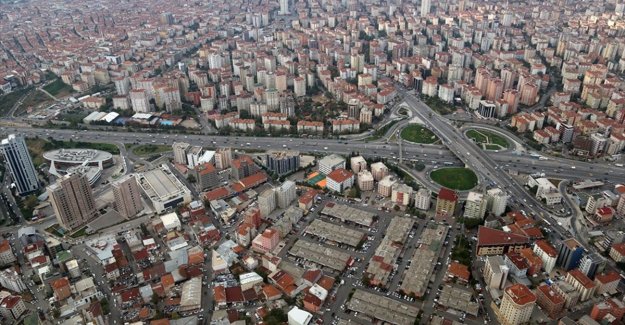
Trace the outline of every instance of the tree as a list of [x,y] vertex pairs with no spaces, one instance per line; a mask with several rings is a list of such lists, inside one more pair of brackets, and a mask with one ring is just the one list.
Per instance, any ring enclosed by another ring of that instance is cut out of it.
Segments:
[[191,183],[193,184],[197,182],[197,181],[196,177],[192,174],[190,174],[187,176],[187,180]]
[[272,325],[279,325],[288,321],[288,318],[286,314],[282,309],[274,308],[269,311],[269,312],[263,319],[267,324]]

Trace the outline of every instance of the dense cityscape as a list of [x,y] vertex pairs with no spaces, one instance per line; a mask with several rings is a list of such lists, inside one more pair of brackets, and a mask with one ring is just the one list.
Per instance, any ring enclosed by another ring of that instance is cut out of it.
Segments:
[[0,4],[0,324],[148,324],[152,325],[465,324],[625,324],[625,308],[625,4],[621,1],[322,0],[196,1],[10,0]]

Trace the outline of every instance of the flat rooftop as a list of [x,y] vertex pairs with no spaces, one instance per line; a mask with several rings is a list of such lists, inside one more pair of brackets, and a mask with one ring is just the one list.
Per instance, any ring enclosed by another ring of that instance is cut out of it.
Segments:
[[442,290],[439,298],[438,299],[438,303],[443,306],[449,308],[465,312],[472,315],[476,316],[478,315],[479,305],[476,301],[471,301],[472,296],[472,292],[466,289],[449,285],[445,285]]
[[176,178],[170,170],[165,166],[162,167],[145,172],[139,175],[139,179],[138,180],[140,185],[148,196],[153,200],[158,201],[167,201],[173,198],[183,195],[190,190]]
[[91,149],[57,149],[59,150],[54,150],[43,153],[43,156],[46,160],[51,161],[68,164],[81,164],[85,162],[95,163],[100,162],[104,162],[112,159],[112,154],[108,152],[99,150]]
[[305,259],[317,264],[339,271],[343,271],[350,261],[351,259],[351,255],[343,251],[326,247],[318,243],[315,243],[302,240],[298,240],[289,251],[289,254]]
[[318,219],[315,219],[305,230],[305,232],[328,240],[343,244],[349,245],[356,248],[366,234],[364,232],[348,228]]
[[418,297],[424,296],[427,289],[428,283],[433,271],[437,256],[437,252],[433,251],[427,245],[423,245],[417,249],[416,249],[412,257],[410,267],[404,272],[402,284],[400,288],[403,291],[407,294],[412,293]]
[[406,240],[410,231],[414,224],[414,220],[406,217],[394,217],[387,228],[385,236],[377,248],[373,257],[369,263],[366,270],[367,274],[371,275],[374,283],[386,285],[389,279],[390,274],[397,259],[403,248],[403,244]]
[[419,312],[419,309],[415,306],[410,305],[387,297],[375,294],[359,289],[357,289],[348,303],[348,309],[356,311],[365,314],[373,318],[393,324],[402,325],[412,325]]
[[417,244],[421,244],[428,245],[432,251],[437,251],[440,249],[441,244],[446,236],[448,231],[448,227],[444,225],[430,224],[424,228],[422,234],[418,238]]
[[361,225],[366,227],[370,227],[373,222],[374,213],[369,212],[362,210],[350,207],[350,206],[333,203],[328,203],[321,212],[324,215],[338,219],[343,222],[347,221]]

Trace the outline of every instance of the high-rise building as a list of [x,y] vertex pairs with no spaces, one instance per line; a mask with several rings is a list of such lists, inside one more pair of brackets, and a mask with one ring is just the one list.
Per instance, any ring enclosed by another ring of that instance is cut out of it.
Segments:
[[130,96],[132,108],[134,112],[141,113],[146,113],[151,111],[151,107],[148,96],[147,92],[143,89],[134,89],[130,91]]
[[187,155],[190,148],[191,147],[189,143],[179,142],[174,142],[172,146],[173,150],[174,158],[174,162],[178,164],[186,165],[187,163]]
[[391,188],[391,201],[397,205],[408,206],[412,199],[413,192],[413,188],[405,184],[401,184],[395,183]]
[[455,210],[455,206],[458,201],[458,196],[456,192],[452,190],[442,187],[439,192],[436,204],[436,216],[446,218],[454,215]]
[[143,210],[143,204],[141,198],[141,192],[134,174],[129,174],[117,180],[111,184],[113,189],[115,210],[123,217],[127,219],[133,218],[136,215]]
[[505,192],[498,188],[494,188],[487,191],[487,210],[496,216],[500,216],[504,213],[507,206],[508,196]]
[[175,22],[174,21],[172,13],[168,12],[163,12],[165,13],[161,13],[161,15],[160,19],[162,24],[171,25]]
[[276,207],[276,194],[274,189],[270,188],[258,195],[257,201],[259,206],[261,217],[267,217]]
[[570,238],[563,241],[560,246],[558,254],[558,258],[555,264],[567,271],[577,267],[583,255],[584,249],[578,241],[573,238]]
[[365,159],[361,156],[350,157],[350,169],[355,173],[359,173],[359,172],[367,169],[367,163]]
[[301,97],[306,95],[306,80],[302,77],[298,77],[294,78],[294,93],[296,97]]
[[585,301],[593,297],[596,290],[597,286],[594,282],[579,269],[573,269],[568,272],[565,278],[565,281],[574,287],[576,291],[580,293],[580,301]]
[[357,184],[361,191],[369,191],[373,190],[374,186],[374,180],[372,175],[369,171],[365,169],[366,170],[361,170],[357,175]]
[[385,166],[383,162],[377,162],[372,164],[371,165],[371,172],[374,178],[374,180],[379,181],[388,175],[389,171],[387,166]]
[[231,173],[232,177],[238,180],[250,176],[258,171],[258,166],[254,162],[250,156],[244,155],[231,161]]
[[431,203],[431,191],[425,188],[421,188],[416,192],[415,197],[414,204],[415,208],[426,211],[430,209]]
[[12,134],[0,142],[0,147],[6,161],[18,194],[23,195],[36,191],[39,187],[39,184],[36,171],[31,158],[25,141],[23,137]]
[[534,245],[533,250],[536,255],[542,259],[543,265],[543,269],[547,272],[551,273],[556,264],[558,253],[554,247],[546,240],[537,240]]
[[200,190],[210,189],[216,187],[219,183],[218,171],[213,164],[207,162],[207,163],[198,164],[195,168],[191,171],[194,176],[195,177]]
[[232,160],[232,152],[231,148],[219,148],[216,150],[215,157],[215,166],[218,170],[222,170],[230,167]]
[[517,283],[505,289],[498,315],[502,324],[507,325],[516,325],[529,322],[536,303],[536,297],[528,287],[522,284]]
[[295,151],[271,151],[266,154],[265,159],[265,165],[269,171],[271,171],[279,175],[288,174],[286,173],[292,172],[298,169],[300,164],[300,159],[299,152]]
[[584,274],[590,278],[594,278],[596,274],[602,272],[606,264],[606,259],[597,253],[590,253],[582,258],[579,264],[579,268]]
[[479,219],[483,219],[485,214],[487,205],[487,201],[482,193],[473,192],[469,192],[465,205],[464,217],[467,218]]
[[278,91],[274,88],[270,88],[272,89],[267,89],[265,92],[265,101],[267,105],[268,110],[273,111],[274,111],[278,110],[280,106],[279,95]]
[[484,270],[484,280],[486,284],[489,288],[494,288],[499,290],[504,288],[509,272],[509,268],[505,263],[503,258],[499,254],[494,256],[488,256],[485,263]]
[[284,209],[288,207],[297,197],[296,190],[296,184],[290,180],[286,180],[280,187],[276,188],[277,204],[280,208]]
[[431,0],[421,0],[421,6],[420,15],[421,17],[425,17],[429,15],[431,7]]
[[359,105],[358,100],[354,99],[350,99],[349,103],[348,104],[348,117],[355,119],[359,119],[360,115],[360,109]]
[[280,15],[287,15],[290,13],[289,10],[289,0],[279,0],[280,11],[279,12]]
[[72,173],[61,178],[54,184],[48,186],[47,190],[49,194],[50,201],[60,225],[66,229],[72,230],[82,226],[96,217],[97,213],[92,191],[86,175],[76,173]]
[[549,286],[545,284],[542,284],[536,289],[537,303],[545,312],[550,318],[558,318],[558,317],[564,309],[565,303],[565,298]]
[[128,94],[130,90],[130,82],[128,78],[126,77],[120,77],[114,79],[115,88],[118,95],[123,96]]

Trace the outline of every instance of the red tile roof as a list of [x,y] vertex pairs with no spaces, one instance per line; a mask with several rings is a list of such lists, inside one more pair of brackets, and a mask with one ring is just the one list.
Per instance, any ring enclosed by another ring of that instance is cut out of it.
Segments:
[[342,183],[348,179],[353,177],[354,175],[352,172],[342,168],[338,168],[329,173],[326,178],[332,179],[334,181],[338,183]]
[[243,185],[245,190],[246,189],[252,188],[261,184],[267,181],[267,175],[263,172],[258,172],[254,174],[244,178],[240,179],[239,183]]
[[213,292],[214,300],[218,303],[225,303],[226,301],[226,296],[225,287],[221,285],[214,287]]
[[53,289],[59,289],[69,286],[69,280],[66,278],[58,278],[60,279],[53,280],[50,284]]
[[614,271],[609,272],[611,273],[604,274],[600,274],[595,276],[595,280],[600,283],[603,284],[610,283],[615,281],[619,281],[622,279],[621,278],[620,274]]
[[455,202],[458,200],[458,196],[456,192],[452,190],[443,187],[439,190],[438,197],[438,198],[443,200]]
[[469,281],[470,276],[470,272],[468,266],[455,262],[451,262],[448,268],[448,273],[453,276],[463,280],[465,281]]
[[478,246],[486,246],[507,245],[524,244],[528,244],[529,240],[527,237],[519,235],[509,233],[499,230],[482,226],[478,230]]
[[537,288],[551,303],[552,304],[556,305],[560,304],[564,302],[564,298],[560,295],[551,289],[548,285],[544,284],[542,284]]
[[198,175],[205,175],[211,173],[216,172],[216,170],[214,166],[210,163],[205,163],[195,167],[196,171],[200,174]]
[[621,255],[625,256],[625,243],[619,243],[612,245],[612,249],[613,249],[619,253]]
[[555,258],[558,254],[556,250],[548,241],[544,240],[537,240],[535,243],[536,247],[537,246],[544,252],[551,257]]
[[19,296],[9,295],[2,300],[0,304],[3,307],[9,309],[11,309],[20,302],[22,298]]
[[585,275],[582,271],[578,269],[574,269],[570,271],[569,270],[569,274],[578,282],[584,287],[589,289],[595,287],[595,285],[592,280]]
[[522,284],[515,284],[505,289],[506,294],[510,297],[515,304],[520,305],[525,305],[529,303],[532,303],[536,301],[536,297],[531,291],[528,287]]
[[4,252],[9,250],[11,249],[10,244],[8,240],[3,240],[0,244],[0,252]]
[[237,302],[242,302],[245,300],[240,286],[233,286],[235,287],[230,287],[225,289],[226,297],[228,303]]
[[229,190],[225,187],[220,187],[205,193],[204,198],[205,196],[205,200],[210,201],[221,199],[228,197],[230,194]]

